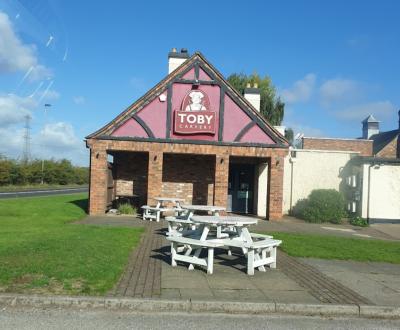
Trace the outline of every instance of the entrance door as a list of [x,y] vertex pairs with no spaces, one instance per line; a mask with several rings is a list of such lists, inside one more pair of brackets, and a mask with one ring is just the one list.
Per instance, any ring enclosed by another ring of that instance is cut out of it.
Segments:
[[230,164],[229,172],[228,195],[228,211],[240,213],[253,213],[254,180],[254,165],[250,164]]

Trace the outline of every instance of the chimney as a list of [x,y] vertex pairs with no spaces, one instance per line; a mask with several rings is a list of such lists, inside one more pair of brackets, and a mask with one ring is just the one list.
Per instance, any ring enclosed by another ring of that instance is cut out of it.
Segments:
[[168,74],[169,74],[186,61],[189,57],[188,50],[184,48],[183,47],[179,53],[176,48],[174,48],[169,52],[168,57]]
[[374,118],[373,115],[369,115],[367,118],[362,121],[362,125],[363,133],[362,138],[365,139],[370,139],[371,136],[377,134],[379,134],[379,121]]
[[259,113],[260,111],[260,90],[257,83],[254,83],[253,87],[252,88],[250,83],[248,83],[244,91],[244,96],[253,106]]

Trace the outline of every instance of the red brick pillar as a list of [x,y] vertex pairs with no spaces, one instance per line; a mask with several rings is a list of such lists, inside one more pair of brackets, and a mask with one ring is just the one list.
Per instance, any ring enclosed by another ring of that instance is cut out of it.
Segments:
[[96,148],[96,146],[93,146],[90,151],[90,180],[89,203],[89,215],[100,215],[104,214],[106,210],[107,196],[107,154],[105,149],[100,148]]
[[283,196],[283,184],[284,164],[284,160],[283,156],[279,155],[273,155],[270,160],[269,169],[269,179],[268,212],[268,220],[278,220],[282,218]]
[[162,184],[163,162],[163,152],[149,152],[148,175],[148,182],[147,201],[148,205],[155,205],[156,201],[155,202],[154,197],[160,197],[162,190]]
[[215,175],[214,190],[214,205],[227,207],[228,186],[229,170],[229,155],[216,155]]

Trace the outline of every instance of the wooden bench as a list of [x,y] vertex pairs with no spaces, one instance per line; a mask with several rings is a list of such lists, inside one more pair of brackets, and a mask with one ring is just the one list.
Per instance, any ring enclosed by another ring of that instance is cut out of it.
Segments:
[[[173,267],[177,266],[177,261],[189,263],[189,270],[194,269],[193,264],[207,267],[207,273],[212,275],[213,271],[214,248],[218,247],[222,247],[224,244],[221,242],[216,240],[210,241],[203,241],[198,239],[176,236],[170,236],[166,239],[171,242],[171,264]],[[197,256],[190,254],[201,248],[207,248],[208,251],[207,258],[201,258]],[[179,254],[178,251],[179,245],[181,245],[189,247],[184,254]]]
[[141,207],[143,210],[143,214],[142,216],[143,220],[148,220],[152,221],[153,219],[157,221],[158,222],[160,221],[161,213],[164,212],[171,212],[175,210],[175,209],[159,207],[153,207],[146,205],[145,205]]
[[164,220],[168,221],[168,229],[167,236],[173,236],[175,235],[182,236],[183,233],[188,232],[195,229],[195,225],[192,221],[188,220],[186,216],[168,216],[164,218],[166,219]]
[[261,271],[265,271],[265,266],[272,268],[276,268],[276,264],[277,248],[283,241],[267,238],[244,244],[244,248],[247,249],[247,275],[254,275],[254,269],[257,268]]

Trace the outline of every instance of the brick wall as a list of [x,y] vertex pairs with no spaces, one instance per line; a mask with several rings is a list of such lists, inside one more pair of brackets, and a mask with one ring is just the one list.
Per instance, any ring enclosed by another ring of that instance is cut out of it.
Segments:
[[326,150],[344,151],[348,151],[359,152],[361,156],[373,156],[373,140],[353,139],[339,139],[317,138],[310,138],[304,137],[302,140],[303,145],[303,149]]
[[164,154],[163,161],[162,188],[161,192],[162,196],[172,197],[176,197],[185,199],[185,203],[190,203],[204,205],[213,205],[215,162],[215,157],[209,155],[205,156],[197,155],[173,154]]
[[[283,186],[283,159],[289,150],[282,148],[242,147],[235,146],[186,144],[182,143],[164,143],[137,141],[101,140],[89,139],[87,143],[91,150],[103,150],[106,157],[105,150],[116,152],[148,152],[147,204],[155,204],[154,197],[167,193],[166,189],[170,189],[169,183],[177,184],[186,182],[175,182],[171,180],[163,185],[163,180],[176,176],[179,170],[183,171],[184,164],[179,163],[175,164],[172,160],[168,160],[169,154],[183,154],[187,157],[191,158],[201,155],[198,159],[204,166],[202,175],[207,178],[211,177],[211,170],[214,166],[214,173],[213,205],[227,206],[227,199],[229,164],[230,157],[254,157],[266,159],[270,159],[270,164],[268,207],[268,218],[274,220],[282,217]],[[103,195],[105,188],[98,184],[99,180],[97,178],[94,185],[90,187],[91,194],[90,199],[90,214],[104,214],[105,199]],[[91,177],[95,177],[102,166],[106,167],[106,162],[91,162],[93,173]],[[207,200],[209,204],[211,192],[211,183],[208,178]],[[194,175],[188,170],[184,177],[193,179]],[[164,156],[166,160],[167,174],[163,175]],[[203,188],[204,193],[195,198],[204,200],[205,188]],[[188,190],[182,188],[182,194],[188,194]],[[210,159],[210,162],[202,162],[201,158]],[[192,162],[192,167],[196,168],[196,162]]]
[[116,195],[138,195],[139,197],[138,201],[139,205],[147,204],[147,189],[148,167],[148,153],[138,152],[119,152],[114,155],[113,168]]
[[392,158],[396,158],[397,156],[398,141],[397,140],[398,138],[396,137],[388,144],[381,150],[376,154],[376,156],[381,157]]

